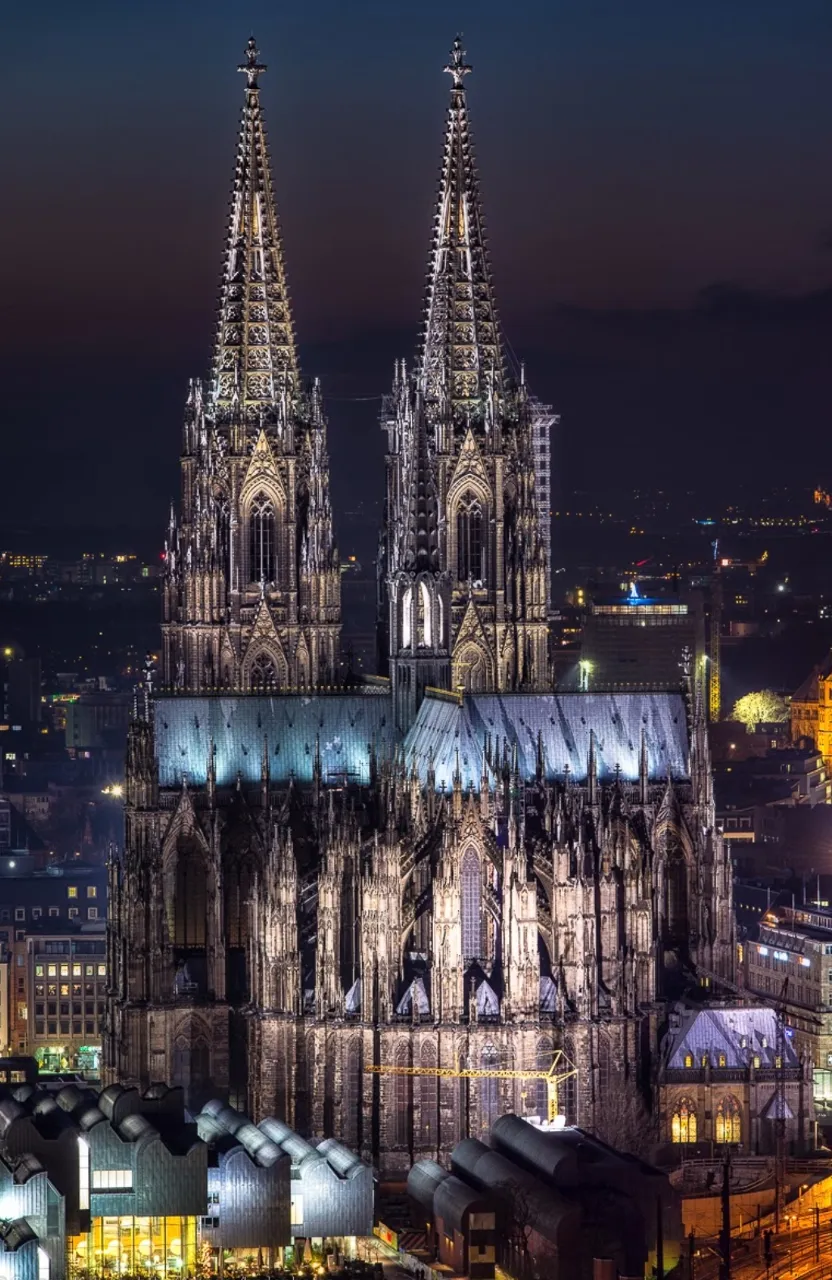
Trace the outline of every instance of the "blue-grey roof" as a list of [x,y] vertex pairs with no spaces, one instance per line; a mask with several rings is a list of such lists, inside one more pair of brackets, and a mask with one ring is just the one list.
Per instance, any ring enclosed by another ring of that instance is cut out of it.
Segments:
[[[712,1067],[746,1068],[756,1056],[763,1067],[772,1068],[776,1065],[779,1020],[777,1012],[771,1008],[755,1006],[730,1008],[686,1009],[674,1017],[664,1045],[665,1060],[668,1068],[677,1069],[691,1066],[697,1070],[702,1064],[702,1058],[707,1057]],[[786,1028],[784,1039],[785,1065],[791,1068],[800,1064],[790,1034],[791,1028]]]
[[371,743],[381,759],[391,754],[396,738],[389,695],[368,692],[356,694],[289,694],[270,697],[234,696],[159,697],[154,704],[156,743],[160,786],[180,786],[184,773],[190,785],[206,784],[210,743],[214,742],[217,786],[233,785],[239,773],[244,783],[252,784],[260,782],[264,739],[268,747],[271,779],[276,782],[312,782],[316,740],[320,743],[323,782],[346,779],[364,785],[368,784]]
[[564,778],[567,767],[572,778],[580,782],[587,777],[591,733],[594,737],[599,779],[611,778],[618,766],[623,781],[638,780],[642,733],[646,738],[649,777],[653,780],[688,777],[688,734],[685,704],[680,693],[569,693],[561,694],[470,694],[461,699],[451,696],[426,696],[403,745],[406,764],[414,757],[423,780],[432,755],[437,787],[451,787],[458,753],[463,787],[480,785],[486,734],[490,735],[493,748],[516,747],[521,777],[532,777],[536,770],[538,737],[542,739],[546,778]]

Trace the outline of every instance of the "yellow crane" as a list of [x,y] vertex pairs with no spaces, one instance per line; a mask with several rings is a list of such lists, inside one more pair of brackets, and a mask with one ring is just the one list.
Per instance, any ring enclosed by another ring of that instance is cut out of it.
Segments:
[[557,1050],[550,1068],[531,1068],[520,1070],[480,1068],[420,1067],[379,1064],[368,1065],[364,1068],[368,1073],[404,1076],[428,1076],[444,1078],[469,1079],[535,1080],[545,1080],[547,1089],[547,1119],[551,1124],[559,1114],[558,1091],[559,1085],[577,1073],[576,1068],[572,1067],[562,1050]]

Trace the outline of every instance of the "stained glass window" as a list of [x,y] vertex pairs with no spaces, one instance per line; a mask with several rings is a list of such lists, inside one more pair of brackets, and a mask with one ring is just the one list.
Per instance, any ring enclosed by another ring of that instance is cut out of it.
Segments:
[[734,1097],[730,1096],[720,1100],[717,1107],[715,1125],[715,1139],[718,1144],[729,1143],[735,1144],[741,1142],[741,1116],[738,1102]]
[[681,1098],[672,1116],[672,1142],[677,1143],[695,1143],[697,1139],[697,1117],[694,1104],[690,1099]]

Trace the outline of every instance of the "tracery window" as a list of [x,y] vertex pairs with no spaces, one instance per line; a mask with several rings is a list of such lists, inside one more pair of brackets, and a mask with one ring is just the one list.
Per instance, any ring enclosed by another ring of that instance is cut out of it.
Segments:
[[[481,1136],[487,1136],[498,1117],[499,1111],[499,1078],[480,1078],[479,1085],[480,1115],[480,1128]],[[480,1066],[482,1070],[491,1071],[497,1071],[500,1065],[498,1053],[496,1047],[491,1043],[484,1045],[481,1055]]]
[[401,623],[402,647],[406,649],[411,647],[412,635],[412,608],[413,596],[412,587],[408,586],[404,592],[402,597],[401,616]]
[[[412,1081],[410,1077],[403,1075],[396,1075],[392,1077],[393,1087],[393,1101],[392,1132],[393,1145],[397,1147],[408,1147],[410,1142],[412,1111],[411,1093]],[[394,1065],[401,1067],[410,1066],[408,1044],[402,1041],[396,1048]]]
[[697,1117],[694,1103],[690,1099],[682,1098],[678,1103],[672,1117],[671,1133],[672,1143],[695,1143],[697,1139]]
[[280,685],[277,671],[274,661],[267,653],[262,652],[255,657],[250,670],[250,684],[252,690],[265,691],[276,689]]
[[274,507],[269,498],[260,494],[251,505],[249,513],[249,576],[251,582],[273,582],[276,578],[276,524]]
[[715,1139],[718,1144],[736,1144],[740,1142],[742,1129],[740,1109],[736,1098],[729,1096],[720,1100],[717,1106],[715,1126]]
[[466,494],[460,499],[457,512],[457,576],[459,581],[466,582],[470,579],[475,582],[484,580],[484,526],[483,509],[479,500],[473,494]]
[[[421,1127],[418,1145],[426,1149],[434,1149],[438,1144],[438,1076],[424,1075],[419,1079],[419,1092]],[[437,1051],[435,1045],[427,1042],[422,1045],[420,1057],[420,1064],[423,1069],[431,1069],[437,1067]]]
[[474,849],[469,846],[463,857],[461,869],[462,943],[463,958],[466,964],[482,957],[482,881],[480,861]]

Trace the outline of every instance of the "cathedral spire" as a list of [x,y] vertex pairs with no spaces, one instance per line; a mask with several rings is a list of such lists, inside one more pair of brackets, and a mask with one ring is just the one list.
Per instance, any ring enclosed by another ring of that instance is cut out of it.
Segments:
[[436,215],[429,262],[424,322],[418,371],[418,383],[430,413],[450,411],[457,422],[483,417],[488,391],[500,398],[503,390],[503,358],[485,237],[479,189],[472,147],[464,81],[472,68],[466,63],[460,37],[456,37],[446,69],[452,79]]
[[259,93],[259,78],[267,68],[258,61],[259,54],[254,37],[250,38],[240,70],[246,77],[245,93],[232,194],[230,223],[221,289],[219,324],[212,372],[211,397],[215,411],[234,410],[255,413],[287,404],[298,389],[298,366],[283,259],[281,235],[272,186],[271,173]]

